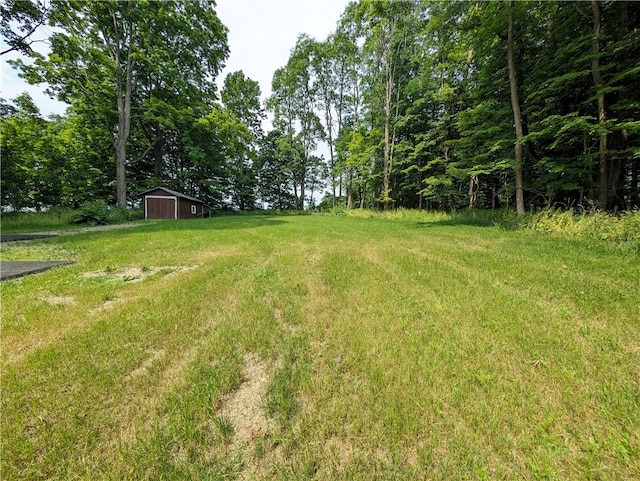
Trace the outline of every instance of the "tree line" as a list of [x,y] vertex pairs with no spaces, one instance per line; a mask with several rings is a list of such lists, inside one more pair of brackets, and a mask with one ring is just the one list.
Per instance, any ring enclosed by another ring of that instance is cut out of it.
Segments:
[[[2,32],[9,45],[34,59],[30,64],[14,62],[29,82],[48,82],[52,93],[71,105],[66,115],[44,120],[26,95],[2,104],[2,203],[13,207],[74,204],[98,197],[123,205],[135,200],[138,192],[159,184],[200,197],[214,207],[303,209],[321,203],[324,207],[411,208],[442,209],[514,207],[518,212],[542,206],[584,207],[614,210],[640,208],[640,3],[596,0],[590,2],[362,0],[348,4],[333,33],[321,41],[300,34],[286,64],[273,73],[272,94],[261,106],[259,85],[239,72],[228,75],[219,94],[213,83],[228,53],[225,28],[216,16],[214,2],[39,2],[4,2]],[[56,28],[51,38],[51,53],[45,57],[31,50],[25,34],[44,22]],[[273,116],[273,129],[265,134],[260,127],[267,109]]]
[[328,174],[331,204],[342,201],[347,207],[456,209],[467,207],[515,206],[520,213],[530,207],[555,205],[597,207],[604,210],[633,208],[639,206],[640,129],[640,4],[631,2],[593,2],[362,1],[348,5],[334,33],[322,43],[301,35],[286,65],[275,73],[271,103],[281,149],[299,153],[290,174],[301,192],[315,164],[308,155],[308,144],[325,140],[329,145]]
[[[139,192],[160,185],[201,197],[213,207],[221,207],[231,202],[241,207],[255,204],[254,186],[247,174],[256,145],[262,113],[259,85],[239,72],[228,75],[219,93],[214,82],[228,55],[227,30],[216,15],[214,1],[192,0],[177,2],[57,1],[38,0],[34,2],[8,1],[2,4],[2,33],[9,47],[4,53],[16,49],[31,61],[12,61],[29,83],[49,85],[49,93],[70,105],[65,115],[44,119],[27,93],[2,104],[2,204],[16,208],[55,205],[77,206],[87,201],[100,200],[123,206],[139,201]],[[43,55],[32,49],[29,35],[40,24],[51,28],[50,53]]]

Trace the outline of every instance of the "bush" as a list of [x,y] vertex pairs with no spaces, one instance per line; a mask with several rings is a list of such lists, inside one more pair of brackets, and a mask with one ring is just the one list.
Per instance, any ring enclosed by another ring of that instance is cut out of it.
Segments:
[[117,207],[109,206],[103,201],[92,201],[84,204],[77,213],[71,217],[71,222],[77,224],[86,224],[90,226],[113,224],[122,223],[134,220],[138,220],[143,218],[143,214],[141,208],[129,209],[122,207]]
[[129,208],[119,207],[109,207],[108,223],[113,224],[122,223],[137,220],[143,219],[144,215],[142,208]]
[[86,224],[92,226],[101,225],[105,225],[109,223],[109,206],[103,201],[93,201],[84,203],[77,213],[71,217],[71,222],[75,224]]
[[577,214],[570,210],[546,209],[520,216],[513,209],[491,210],[465,210],[450,212],[401,209],[385,211],[374,211],[366,209],[353,209],[349,210],[339,207],[332,210],[332,214],[360,218],[384,218],[392,220],[405,220],[423,223],[435,223],[449,225],[497,226],[506,230],[520,230],[560,237],[569,240],[584,241],[599,245],[608,245],[621,252],[628,253],[640,253],[640,209],[614,214],[593,210]]

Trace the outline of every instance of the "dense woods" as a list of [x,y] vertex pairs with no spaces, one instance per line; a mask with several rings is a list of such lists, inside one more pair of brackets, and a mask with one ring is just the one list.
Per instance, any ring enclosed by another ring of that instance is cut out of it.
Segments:
[[[348,5],[329,38],[318,40],[301,33],[286,64],[273,74],[272,94],[262,106],[260,86],[240,72],[228,75],[218,93],[214,82],[228,54],[227,32],[215,13],[215,3],[204,0],[176,2],[35,2],[4,1],[1,31],[8,49],[21,52],[29,60],[12,62],[30,83],[48,83],[51,94],[71,105],[65,115],[44,119],[28,95],[2,101],[2,205],[14,207],[77,206],[91,199],[132,206],[140,192],[157,184],[200,197],[212,207],[230,209],[336,207],[450,209],[510,207],[522,211],[547,206],[620,210],[640,207],[640,2],[594,1],[589,2],[477,1],[358,1]],[[30,48],[29,35],[44,23],[52,27],[49,55],[41,55]],[[267,110],[273,117],[273,129],[266,133],[261,128]]]

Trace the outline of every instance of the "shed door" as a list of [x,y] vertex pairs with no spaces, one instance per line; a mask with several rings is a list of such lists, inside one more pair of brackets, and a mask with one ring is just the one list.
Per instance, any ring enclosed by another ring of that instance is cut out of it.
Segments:
[[145,204],[145,217],[148,219],[177,219],[177,197],[161,196],[147,196]]

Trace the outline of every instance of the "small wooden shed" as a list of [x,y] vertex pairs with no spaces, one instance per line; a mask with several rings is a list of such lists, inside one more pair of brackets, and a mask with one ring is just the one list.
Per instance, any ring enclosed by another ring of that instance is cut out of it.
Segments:
[[205,203],[198,199],[163,187],[157,187],[142,193],[144,213],[144,219],[183,219],[204,217],[206,207]]

